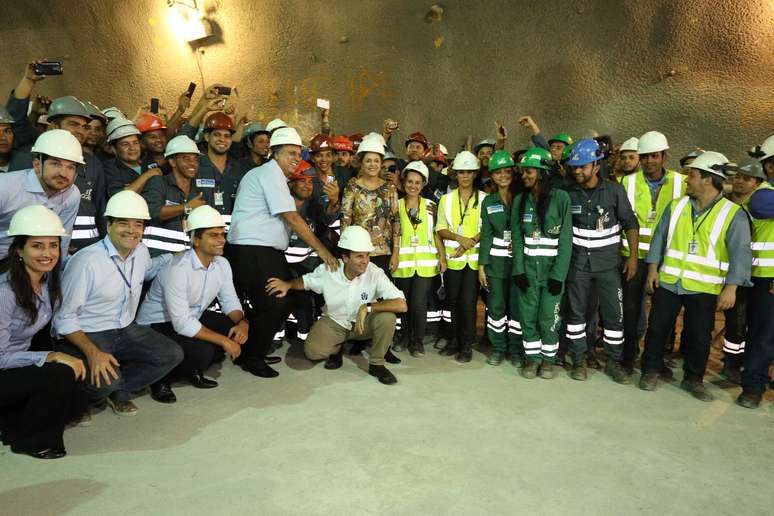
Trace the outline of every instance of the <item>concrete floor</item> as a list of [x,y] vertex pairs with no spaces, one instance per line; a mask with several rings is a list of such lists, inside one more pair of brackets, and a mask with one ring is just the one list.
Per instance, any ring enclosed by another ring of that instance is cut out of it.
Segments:
[[774,414],[771,391],[763,407],[755,412],[733,405],[739,387],[711,385],[718,401],[707,404],[694,400],[674,383],[647,394],[634,385],[618,386],[596,371],[586,383],[572,381],[563,370],[554,381],[522,379],[513,366],[490,367],[480,352],[465,366],[431,353],[419,360],[402,353],[403,364],[391,367],[399,378],[398,386],[386,387],[364,373],[365,358],[346,359],[342,370],[328,371],[301,358],[298,349],[292,349],[276,380],[256,379],[227,363],[219,373],[220,387],[209,391],[177,386],[178,404],[164,407],[145,396],[136,400],[141,412],[135,418],[119,418],[108,410],[97,414],[91,427],[67,430],[68,458],[46,463],[0,450],[0,515],[84,514],[171,515],[181,514],[332,515],[386,514],[395,515],[555,514],[762,515],[774,512],[770,476],[774,462]]

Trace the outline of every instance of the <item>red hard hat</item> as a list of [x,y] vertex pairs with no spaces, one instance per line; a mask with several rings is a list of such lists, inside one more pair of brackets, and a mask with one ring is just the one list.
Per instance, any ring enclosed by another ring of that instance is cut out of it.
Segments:
[[349,140],[352,142],[355,152],[358,148],[363,139],[363,135],[359,133],[356,133],[349,136]]
[[159,130],[165,130],[166,126],[164,122],[161,118],[154,114],[150,113],[143,113],[137,120],[135,124],[138,130],[143,133]]
[[288,180],[296,180],[303,179],[309,177],[313,177],[316,175],[314,172],[310,173],[306,172],[312,169],[312,165],[305,160],[301,160],[292,174],[288,178]]
[[406,146],[411,142],[417,142],[422,144],[426,149],[430,147],[429,142],[425,135],[419,132],[411,133],[405,143]]
[[311,139],[309,151],[313,153],[323,150],[333,150],[333,143],[331,139],[328,135],[322,134],[317,134]]
[[221,130],[228,130],[233,134],[235,130],[234,124],[231,118],[222,112],[217,112],[210,115],[206,120],[204,126],[204,131]]
[[346,151],[353,152],[354,150],[353,144],[351,140],[347,137],[343,135],[335,136],[332,140],[333,148],[338,151]]

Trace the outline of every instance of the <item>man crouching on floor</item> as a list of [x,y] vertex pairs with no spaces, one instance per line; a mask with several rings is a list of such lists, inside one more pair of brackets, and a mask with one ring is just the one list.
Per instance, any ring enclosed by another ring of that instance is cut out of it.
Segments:
[[343,343],[349,340],[374,340],[369,355],[369,374],[375,377],[382,383],[388,385],[396,383],[397,379],[384,365],[384,357],[392,343],[395,330],[396,314],[407,312],[407,305],[403,294],[380,268],[370,263],[369,254],[373,247],[368,231],[358,226],[350,226],[342,232],[338,245],[341,253],[341,265],[336,271],[330,271],[324,266],[319,266],[313,271],[291,281],[270,278],[267,282],[267,293],[283,298],[289,289],[314,291],[324,297],[325,303],[323,315],[312,327],[304,347],[305,354],[309,360],[326,360],[325,369],[336,369],[342,366]]

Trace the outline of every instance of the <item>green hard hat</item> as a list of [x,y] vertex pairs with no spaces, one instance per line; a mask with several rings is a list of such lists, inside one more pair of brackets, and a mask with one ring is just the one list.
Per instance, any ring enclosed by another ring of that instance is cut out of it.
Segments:
[[754,158],[745,158],[742,162],[732,169],[735,172],[728,175],[733,175],[737,173],[760,179],[767,180],[767,177],[759,160]]
[[573,144],[567,145],[563,150],[561,158],[561,161],[564,162],[569,159],[571,153],[575,146],[574,142]]
[[566,133],[559,133],[549,138],[548,143],[550,144],[555,141],[563,142],[567,145],[572,145],[573,141],[572,137]]
[[513,167],[515,165],[512,158],[508,152],[504,150],[496,150],[491,157],[488,166],[489,171],[492,172],[505,168]]
[[47,115],[49,121],[61,116],[81,116],[88,119],[91,119],[91,114],[89,111],[80,100],[73,96],[65,96],[53,100],[49,108]]
[[540,147],[532,147],[523,155],[518,165],[519,167],[528,168],[534,168],[546,170],[551,170],[551,165],[552,159],[548,150]]

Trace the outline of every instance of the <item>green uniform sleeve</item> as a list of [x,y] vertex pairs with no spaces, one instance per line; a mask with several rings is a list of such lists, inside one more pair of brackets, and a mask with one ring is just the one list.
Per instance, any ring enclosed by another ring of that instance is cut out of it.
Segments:
[[562,222],[562,226],[559,237],[559,244],[558,255],[554,261],[551,270],[549,274],[549,278],[559,281],[565,281],[567,276],[572,254],[572,218],[570,208],[570,197],[566,192],[559,190],[553,190],[551,202],[560,215]]
[[481,225],[479,254],[478,263],[481,265],[488,265],[491,263],[490,258],[490,250],[492,245],[493,235],[493,229],[489,215],[486,208],[491,204],[490,196],[487,196],[481,204],[480,209]]
[[524,255],[524,238],[521,221],[519,219],[519,207],[523,193],[513,199],[511,210],[512,252],[512,276],[525,274]]

